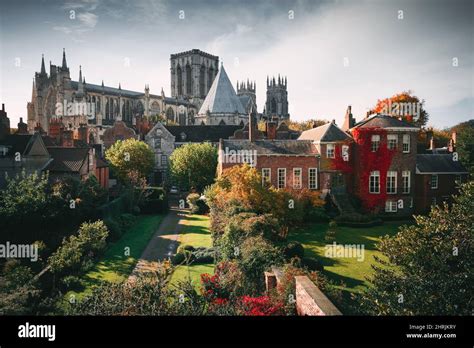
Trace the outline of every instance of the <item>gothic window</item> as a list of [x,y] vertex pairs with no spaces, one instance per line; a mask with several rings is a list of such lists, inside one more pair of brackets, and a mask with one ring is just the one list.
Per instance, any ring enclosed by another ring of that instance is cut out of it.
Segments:
[[272,98],[270,108],[270,110],[272,114],[276,114],[277,112],[277,104],[275,98]]
[[173,121],[174,123],[174,112],[172,108],[170,107],[169,106],[166,112],[166,117],[168,121]]
[[110,104],[109,99],[108,97],[106,101],[105,112],[105,118],[108,119],[110,118]]
[[177,91],[179,96],[183,95],[183,83],[182,78],[183,80],[182,71],[182,70],[180,66],[178,64],[177,71]]
[[204,65],[201,65],[200,69],[199,80],[199,91],[201,98],[204,98],[206,94],[205,87],[205,69]]
[[179,113],[179,125],[186,125],[186,114],[184,112],[180,112],[182,113]]
[[139,115],[143,115],[144,111],[144,107],[141,101],[140,100],[137,104],[137,108],[136,106],[137,112]]
[[157,101],[154,101],[151,106],[151,111],[150,109],[151,115],[158,115],[160,113],[160,109],[159,105]]
[[192,79],[191,68],[189,64],[187,65],[186,66],[186,93],[189,95],[193,95],[192,90]]

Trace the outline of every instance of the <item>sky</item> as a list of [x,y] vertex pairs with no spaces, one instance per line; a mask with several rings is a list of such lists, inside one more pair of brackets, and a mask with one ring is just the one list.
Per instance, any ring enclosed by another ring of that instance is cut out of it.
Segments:
[[159,94],[162,87],[166,95],[170,96],[170,54],[197,48],[220,57],[234,86],[237,80],[256,80],[258,112],[262,112],[265,102],[267,76],[287,76],[290,118],[298,121],[312,118],[333,120],[342,125],[346,108],[350,104],[357,121],[379,100],[409,89],[425,102],[424,106],[430,116],[429,124],[441,129],[474,118],[474,2],[469,0],[335,0],[331,1],[301,0],[193,0],[186,1],[142,0],[85,0],[67,1],[45,0],[1,0],[0,7],[0,102],[5,104],[13,128],[21,117],[26,118],[34,73],[40,70],[42,53],[49,73],[49,61],[60,66],[64,47],[72,79],[77,81],[80,64],[86,82],[111,86],[142,92],[147,83],[152,94]]

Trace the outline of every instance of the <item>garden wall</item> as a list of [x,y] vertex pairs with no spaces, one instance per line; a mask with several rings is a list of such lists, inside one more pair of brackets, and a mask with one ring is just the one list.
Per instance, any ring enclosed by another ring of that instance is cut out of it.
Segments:
[[[343,315],[335,306],[313,282],[306,276],[295,276],[295,293],[297,314],[300,316],[326,316]],[[271,272],[265,272],[265,281],[267,292],[277,286],[282,275],[281,269],[273,267]]]

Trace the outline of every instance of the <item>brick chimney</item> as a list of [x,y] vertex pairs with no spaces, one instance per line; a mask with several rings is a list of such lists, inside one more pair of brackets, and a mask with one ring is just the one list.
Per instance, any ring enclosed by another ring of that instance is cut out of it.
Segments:
[[277,123],[273,121],[267,121],[266,124],[266,129],[267,139],[271,140],[275,140],[277,135]]
[[430,145],[429,149],[432,150],[436,149],[435,148],[435,144],[434,137],[433,134],[430,139]]
[[351,110],[351,105],[348,105],[345,116],[344,122],[342,128],[342,130],[347,131],[352,128],[353,128],[355,124],[355,120],[353,117]]
[[255,118],[255,110],[252,108],[251,112],[249,114],[249,123],[248,121],[249,129],[249,139],[251,142],[255,141],[256,137],[257,127],[256,129]]
[[17,126],[18,128],[17,134],[28,134],[27,124],[23,122],[23,118],[21,117],[20,116],[20,121]]
[[448,147],[448,151],[451,152],[455,152],[456,150],[457,135],[456,131],[453,131],[451,135],[451,139],[449,140]]
[[62,147],[74,147],[73,132],[72,130],[65,130],[63,129],[61,133],[60,143]]

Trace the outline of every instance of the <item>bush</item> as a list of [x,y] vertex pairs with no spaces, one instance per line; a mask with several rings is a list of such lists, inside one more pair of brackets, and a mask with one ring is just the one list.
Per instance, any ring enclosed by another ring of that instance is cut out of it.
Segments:
[[320,261],[314,258],[311,258],[307,257],[309,258],[303,258],[302,261],[302,265],[312,271],[318,271],[322,272],[324,269],[324,267]]
[[213,263],[215,259],[215,255],[216,251],[214,248],[207,248],[201,247],[192,252],[192,262],[196,264],[203,263]]
[[188,251],[192,252],[196,249],[193,246],[185,244],[183,244],[179,246],[177,250],[177,253],[184,253],[184,251]]
[[80,278],[76,276],[68,275],[70,276],[66,276],[63,278],[61,280],[62,287],[64,291],[77,290],[75,291],[80,290],[83,286],[82,282]]
[[145,197],[140,204],[141,213],[146,214],[154,214],[166,212],[168,208],[168,202],[166,193],[164,189],[160,187],[148,187],[145,191]]
[[69,238],[64,240],[62,245],[57,250],[48,260],[51,270],[53,274],[61,274],[74,272],[78,272],[84,265],[87,260],[91,260],[101,252],[106,247],[106,241],[109,231],[103,221],[99,220],[92,223],[83,223],[80,227],[77,235],[70,236]]
[[109,235],[108,239],[111,241],[116,241],[121,238],[124,232],[121,226],[117,221],[110,218],[105,220],[104,221],[104,222],[107,227],[109,231]]
[[121,214],[119,217],[119,223],[120,221],[121,228],[124,232],[131,228],[136,222],[137,220],[137,216],[131,214],[125,213],[127,214]]
[[269,242],[260,236],[247,238],[240,247],[240,256],[237,260],[240,268],[245,276],[245,288],[248,294],[257,294],[264,289],[264,283],[263,276],[264,272],[273,265],[277,265],[282,263],[282,255],[280,251]]
[[301,243],[293,241],[291,242],[290,242],[284,247],[283,251],[286,259],[290,259],[294,257],[297,257],[301,259],[304,257],[304,248]]

